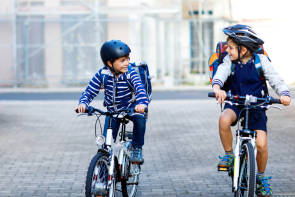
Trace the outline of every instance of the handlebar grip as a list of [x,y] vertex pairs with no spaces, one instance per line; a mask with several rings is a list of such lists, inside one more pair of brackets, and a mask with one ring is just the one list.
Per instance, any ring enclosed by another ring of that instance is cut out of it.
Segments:
[[208,95],[208,97],[214,97],[215,98],[216,97],[214,92],[209,92]]
[[[90,106],[86,108],[84,113],[89,113],[90,110],[90,114],[93,113],[94,109],[94,108]],[[78,110],[78,109],[77,107],[74,111],[77,113],[79,113]]]
[[281,103],[280,99],[272,98],[271,101],[271,103],[281,104]]

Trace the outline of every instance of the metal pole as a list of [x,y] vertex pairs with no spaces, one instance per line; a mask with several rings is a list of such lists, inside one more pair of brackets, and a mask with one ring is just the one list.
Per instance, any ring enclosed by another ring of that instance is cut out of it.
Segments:
[[29,74],[29,60],[28,53],[29,37],[29,23],[27,18],[26,17],[24,24],[24,44],[23,48],[24,54],[24,77],[25,83],[28,78]]
[[16,87],[18,86],[18,71],[17,54],[17,50],[16,31],[16,0],[13,0],[13,5],[12,22],[12,60],[14,72],[14,75],[13,86]]
[[201,75],[203,72],[203,55],[202,50],[203,44],[202,40],[203,28],[203,23],[201,19],[202,17],[202,2],[203,4],[202,0],[199,0],[198,3],[199,18],[200,20],[198,22],[198,46],[199,50],[198,48],[199,60],[198,59],[199,63],[199,69]]

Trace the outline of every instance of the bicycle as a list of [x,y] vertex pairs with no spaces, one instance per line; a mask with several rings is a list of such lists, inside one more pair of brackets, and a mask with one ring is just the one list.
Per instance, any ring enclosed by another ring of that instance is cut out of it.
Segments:
[[[238,121],[238,127],[236,131],[236,145],[234,151],[234,165],[228,169],[229,168],[221,168],[217,171],[227,171],[232,180],[232,191],[235,197],[253,197],[255,194],[255,190],[257,190],[255,182],[255,164],[257,151],[256,146],[256,131],[249,129],[249,110],[256,108],[269,109],[271,104],[279,104],[281,103],[279,99],[276,99],[270,96],[263,98],[259,98],[251,95],[241,96],[237,95],[233,95],[228,91],[225,102],[234,105],[240,105],[244,107],[241,111],[245,111],[244,120],[244,125],[240,122],[242,115],[242,113],[239,114]],[[214,97],[215,99],[215,94],[213,92],[209,92],[207,97]],[[240,130],[240,123],[242,128]]]
[[[86,111],[88,116],[95,115],[97,118],[95,124],[95,133],[96,143],[98,147],[98,150],[96,154],[92,159],[89,165],[86,178],[85,191],[85,196],[88,197],[96,196],[113,197],[120,195],[117,191],[121,192],[123,197],[135,197],[139,182],[139,176],[141,172],[141,164],[129,161],[131,149],[132,132],[126,131],[126,126],[129,122],[128,115],[132,110],[128,110],[117,112],[105,112],[99,109],[89,106]],[[120,121],[121,129],[119,133],[120,138],[120,142],[115,144],[112,133],[113,133],[112,124],[112,117],[116,117]],[[103,115],[109,117],[108,128],[106,134],[106,138],[102,133],[102,129],[99,117]],[[99,121],[101,134],[97,136],[97,130],[96,128]],[[121,189],[116,187],[118,182],[121,182]],[[147,107],[145,111],[147,113]]]

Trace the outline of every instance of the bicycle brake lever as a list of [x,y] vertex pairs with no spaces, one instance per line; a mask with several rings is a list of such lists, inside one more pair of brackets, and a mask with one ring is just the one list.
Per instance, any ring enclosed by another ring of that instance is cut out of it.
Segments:
[[231,102],[233,101],[224,101],[224,103],[227,103],[233,106],[238,106],[242,104]]
[[230,101],[224,101],[224,103],[227,103],[231,105],[234,105],[234,103]]
[[86,113],[79,113],[77,116],[77,117],[89,115]]
[[275,108],[281,110],[282,110],[282,108],[278,106],[272,106],[268,105],[266,108],[266,109]]
[[125,112],[121,112],[120,114],[114,116],[117,118],[123,118],[124,117],[126,113]]

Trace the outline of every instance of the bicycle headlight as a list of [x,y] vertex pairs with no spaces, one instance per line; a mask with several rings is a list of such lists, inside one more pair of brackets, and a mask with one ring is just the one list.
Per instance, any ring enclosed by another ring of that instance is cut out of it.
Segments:
[[99,146],[103,145],[105,142],[105,137],[102,135],[100,135],[96,137],[96,144]]

